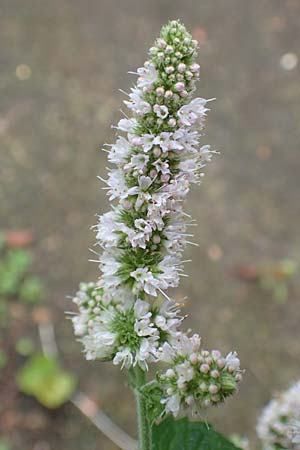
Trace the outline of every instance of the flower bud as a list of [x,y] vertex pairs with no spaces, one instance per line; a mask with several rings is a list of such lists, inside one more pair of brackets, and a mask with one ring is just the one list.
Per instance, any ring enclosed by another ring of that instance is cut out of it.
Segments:
[[175,84],[175,90],[179,92],[184,90],[185,88],[185,86],[183,82],[179,82]]
[[174,68],[173,66],[168,66],[165,68],[165,72],[168,74],[169,74],[173,73],[175,69]]
[[210,384],[208,389],[211,394],[216,394],[219,390],[218,386],[214,384]]
[[208,373],[210,369],[209,365],[207,364],[201,364],[200,368],[200,372],[204,373]]
[[175,127],[177,123],[175,118],[170,118],[168,121],[168,125],[172,127]]
[[156,90],[156,92],[157,96],[161,96],[164,95],[164,87],[158,87]]
[[169,368],[168,370],[167,368],[166,374],[167,378],[173,378],[175,375],[175,373],[173,369]]
[[186,65],[184,63],[180,63],[177,68],[180,73],[181,73],[185,72],[186,68]]
[[161,239],[159,235],[154,235],[152,240],[154,240],[152,241],[156,244],[159,244],[161,241]]
[[199,72],[200,68],[200,65],[196,63],[192,64],[190,67],[190,71],[193,73]]
[[173,92],[169,90],[168,89],[165,93],[165,98],[168,99],[172,98],[173,96]]

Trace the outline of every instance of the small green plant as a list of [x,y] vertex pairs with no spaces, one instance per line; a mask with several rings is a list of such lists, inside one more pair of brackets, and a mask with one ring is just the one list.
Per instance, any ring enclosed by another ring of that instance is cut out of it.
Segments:
[[40,403],[48,408],[58,408],[69,399],[76,386],[76,380],[74,376],[62,369],[57,359],[44,356],[40,354],[35,354],[30,358],[18,372],[16,378],[19,389],[25,394],[34,396]]

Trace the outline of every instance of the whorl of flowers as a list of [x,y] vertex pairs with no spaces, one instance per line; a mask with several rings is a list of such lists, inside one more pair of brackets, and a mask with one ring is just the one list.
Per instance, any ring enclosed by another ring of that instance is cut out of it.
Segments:
[[139,299],[131,302],[115,301],[107,300],[101,287],[94,283],[81,283],[80,288],[73,300],[78,306],[80,313],[72,318],[75,333],[83,343],[86,359],[113,360],[114,365],[120,364],[124,367],[128,368],[138,363],[143,369],[147,369],[147,362],[154,362],[158,360],[157,350],[163,342],[167,342],[176,336],[182,319],[179,315],[179,310],[173,302],[169,302],[157,300],[151,305],[147,302]]
[[186,335],[182,334],[171,345],[165,342],[160,350],[161,354],[160,359],[168,363],[169,367],[164,374],[158,375],[158,379],[163,387],[164,391],[164,396],[161,402],[165,404],[166,413],[170,412],[175,416],[199,416],[202,410],[223,401],[237,390],[237,384],[242,380],[242,373],[240,369],[240,362],[235,353],[230,353],[224,358],[218,350],[209,351],[200,349],[200,337],[196,334],[190,337]]
[[200,139],[207,111],[207,100],[200,98],[191,99],[200,68],[195,61],[197,54],[197,44],[178,21],[171,21],[162,30],[159,38],[149,52],[149,58],[142,68],[137,69],[137,82],[124,102],[131,112],[133,117],[121,119],[115,128],[123,133],[108,150],[108,161],[114,165],[105,181],[110,201],[114,202],[111,210],[100,217],[96,226],[97,242],[103,251],[98,260],[102,275],[97,283],[83,283],[73,300],[79,308],[79,314],[72,317],[75,333],[83,345],[86,359],[110,360],[128,369],[137,365],[145,371],[149,363],[163,361],[171,365],[166,374],[157,377],[165,394],[164,402],[166,411],[174,414],[187,413],[188,406],[195,414],[202,407],[218,403],[235,390],[240,377],[239,361],[235,354],[230,354],[224,360],[219,353],[200,350],[200,341],[197,336],[189,337],[178,329],[182,322],[177,305],[171,301],[166,291],[178,286],[183,269],[182,253],[191,236],[187,231],[192,219],[182,208],[191,183],[199,183],[202,175],[202,169],[215,152],[211,150],[209,145],[200,146]]
[[277,450],[281,449],[298,450],[300,449],[300,381],[298,381],[287,390],[280,394],[269,403],[264,409],[258,421],[257,428],[257,433],[263,445],[263,450]]

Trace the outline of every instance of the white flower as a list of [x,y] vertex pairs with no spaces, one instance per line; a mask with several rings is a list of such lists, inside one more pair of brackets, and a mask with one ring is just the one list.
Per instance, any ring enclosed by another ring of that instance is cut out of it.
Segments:
[[135,207],[137,210],[146,202],[151,199],[151,195],[147,191],[152,182],[151,178],[147,176],[140,176],[138,180],[138,186],[135,186],[131,188],[127,191],[127,195],[137,195],[136,204],[135,202]]
[[114,169],[109,172],[109,176],[107,181],[107,185],[111,188],[107,191],[110,196],[110,200],[114,200],[116,198],[126,198],[126,197],[128,193],[128,188],[125,180],[123,171],[120,169]]
[[130,274],[135,280],[136,289],[139,290],[143,290],[148,294],[153,296],[157,296],[157,292],[156,292],[158,285],[158,280],[154,277],[152,273],[148,268],[144,267],[145,268],[139,268],[134,271],[133,270]]
[[153,163],[153,165],[158,173],[161,172],[163,174],[169,174],[170,172],[169,165],[168,161],[162,161],[160,158]]
[[188,104],[183,106],[178,110],[177,114],[180,119],[182,124],[189,127],[196,124],[202,126],[207,112],[208,110],[205,106],[208,100],[201,98],[195,98]]
[[210,162],[212,158],[213,151],[211,151],[211,146],[209,145],[205,145],[200,148],[200,153],[201,161],[206,162]]
[[153,146],[153,143],[155,136],[154,136],[151,134],[147,133],[142,136],[141,136],[140,140],[140,144],[141,144],[145,153],[149,152]]
[[116,288],[121,282],[121,281],[118,275],[118,270],[122,267],[121,263],[116,260],[115,255],[112,254],[110,249],[110,252],[104,251],[100,259],[100,267],[102,272],[101,283],[106,290],[108,290],[111,288]]
[[75,316],[71,318],[73,325],[74,329],[74,333],[76,336],[80,336],[84,335],[87,329],[87,323],[89,318],[88,314],[82,313],[81,315]]
[[263,450],[274,450],[278,448],[284,448],[298,450],[300,441],[299,437],[300,433],[300,380],[292,385],[289,389],[283,392],[273,399],[270,402],[263,410],[257,424],[256,430],[263,446]]
[[110,247],[117,246],[119,239],[119,235],[115,232],[120,230],[121,224],[117,222],[117,213],[114,211],[110,211],[99,217],[99,222],[96,227],[97,230],[96,239],[100,241],[101,245],[105,247]]
[[111,146],[111,149],[108,155],[108,158],[111,163],[119,165],[124,164],[128,155],[130,151],[130,145],[128,141],[123,137],[119,137],[114,145]]
[[124,368],[128,369],[133,365],[134,359],[133,355],[129,348],[125,348],[117,352],[113,360],[113,364],[116,365],[117,365],[121,364],[121,368],[126,367]]
[[288,433],[288,436],[293,444],[300,444],[300,419],[298,420],[292,420],[290,426]]
[[225,360],[226,362],[226,367],[228,368],[232,368],[232,370],[238,370],[240,367],[240,361],[238,357],[236,352],[231,352],[226,356]]
[[187,159],[179,163],[179,171],[178,177],[183,176],[191,183],[195,183],[199,182],[200,177],[198,172],[201,167],[197,157],[193,158]]
[[125,100],[124,102],[128,108],[132,110],[136,115],[142,116],[150,112],[151,111],[151,107],[149,103],[142,98],[142,94],[141,90],[137,89],[131,89],[131,94],[129,94],[130,100],[131,101],[127,101]]
[[174,134],[169,132],[163,132],[158,135],[158,136],[154,138],[153,143],[155,145],[159,145],[163,152],[167,152],[171,150],[181,149],[182,147],[174,138]]
[[146,167],[149,160],[149,156],[144,154],[136,154],[132,156],[130,163],[131,166],[136,169],[142,173],[143,169]]
[[177,393],[172,395],[166,400],[165,404],[166,412],[167,413],[172,413],[176,418],[178,415],[180,410],[180,406],[181,400],[180,395]]
[[159,280],[159,288],[164,290],[170,287],[176,287],[179,283],[179,273],[178,273],[180,269],[179,265],[179,261],[174,257],[170,255],[166,255],[163,259],[158,265],[158,270],[163,272],[156,276]]
[[156,81],[158,77],[158,74],[156,69],[154,65],[152,64],[148,64],[147,67],[138,68],[137,71],[139,77],[137,81],[137,86],[140,88],[148,88],[152,86]]
[[117,128],[122,131],[124,131],[128,133],[133,133],[135,128],[137,124],[137,121],[133,118],[131,119],[121,119],[118,123],[118,124]]
[[198,153],[199,139],[199,133],[188,128],[179,128],[174,134],[174,138],[177,143],[178,147],[179,150],[183,150],[184,152],[193,153],[191,154]]
[[157,116],[158,117],[162,119],[164,119],[168,116],[169,112],[168,108],[164,105],[160,105],[156,104],[153,106],[153,110]]

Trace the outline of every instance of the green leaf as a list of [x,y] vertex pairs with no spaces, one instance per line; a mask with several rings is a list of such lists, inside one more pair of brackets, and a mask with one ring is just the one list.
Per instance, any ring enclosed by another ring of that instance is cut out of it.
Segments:
[[53,358],[49,358],[42,355],[35,355],[31,357],[19,371],[16,378],[18,386],[21,392],[35,397],[40,403],[49,408],[56,408],[60,406],[68,400],[72,394],[76,386],[76,379],[70,374],[61,369],[57,360]]
[[184,418],[179,420],[175,420],[169,416],[158,425],[153,426],[153,450],[241,450],[233,444],[219,433],[214,431],[212,427],[208,424],[203,422],[191,422]]
[[163,394],[162,390],[159,384],[156,380],[153,380],[141,387],[140,391],[146,401],[147,415],[149,423],[152,425],[156,419],[162,415],[164,407],[161,403],[162,394]]

